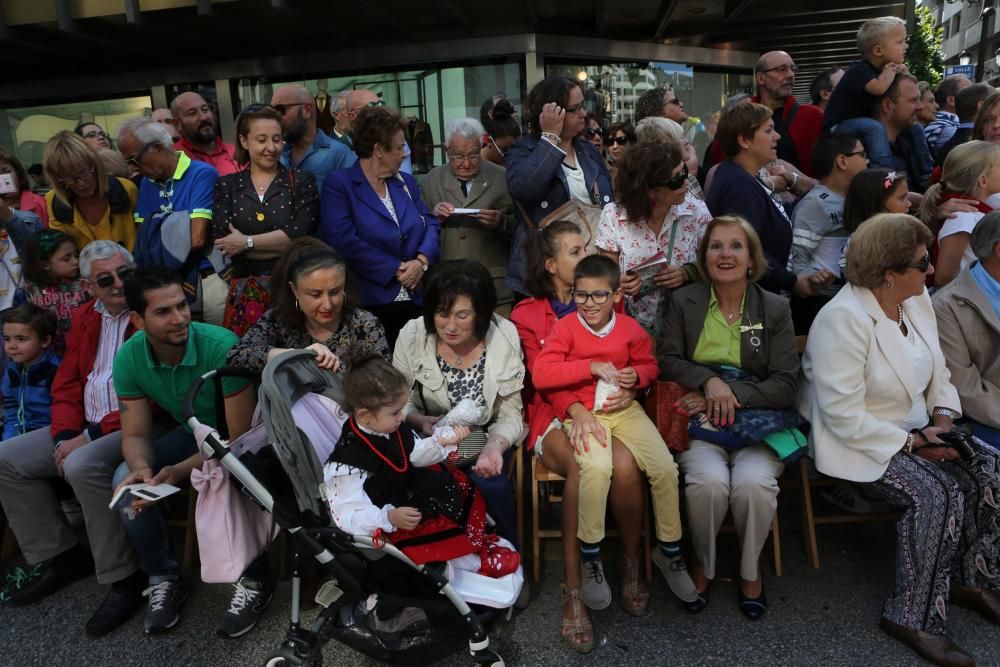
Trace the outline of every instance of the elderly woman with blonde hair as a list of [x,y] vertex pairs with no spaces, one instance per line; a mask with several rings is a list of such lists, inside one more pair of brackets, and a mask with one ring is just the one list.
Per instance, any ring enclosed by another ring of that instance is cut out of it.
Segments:
[[904,511],[897,523],[895,592],[884,604],[880,628],[926,659],[938,665],[974,665],[974,660],[944,634],[949,601],[974,610],[992,622],[1000,625],[1000,531],[994,499],[1000,494],[1000,452],[983,442],[954,429],[954,420],[961,416],[959,396],[951,381],[940,345],[935,315],[924,279],[934,272],[928,252],[933,233],[917,219],[905,214],[879,214],[868,220],[854,232],[847,254],[846,285],[819,313],[811,330],[803,361],[803,385],[798,397],[798,410],[811,422],[810,447],[820,473],[857,483]]
[[46,196],[50,228],[67,233],[81,249],[94,240],[112,240],[133,251],[137,233],[133,215],[138,194],[136,186],[126,178],[108,176],[104,163],[95,151],[83,138],[69,131],[60,131],[46,143],[43,154],[44,171],[53,188]]

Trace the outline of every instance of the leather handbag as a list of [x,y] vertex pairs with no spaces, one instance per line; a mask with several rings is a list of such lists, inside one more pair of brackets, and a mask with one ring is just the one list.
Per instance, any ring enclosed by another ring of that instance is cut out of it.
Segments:
[[650,387],[645,402],[645,409],[647,414],[654,423],[664,441],[672,452],[678,453],[686,451],[689,447],[689,417],[676,411],[675,404],[690,391],[674,382],[656,380]]

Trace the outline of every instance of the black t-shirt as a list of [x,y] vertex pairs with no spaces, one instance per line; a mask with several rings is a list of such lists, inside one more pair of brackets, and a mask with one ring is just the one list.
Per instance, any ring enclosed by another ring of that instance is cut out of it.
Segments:
[[851,64],[844,73],[840,81],[834,89],[824,113],[823,131],[828,131],[838,123],[854,118],[870,116],[874,97],[865,92],[865,86],[873,79],[878,77],[880,73],[871,63],[863,59]]
[[[776,150],[778,159],[784,160],[789,163],[800,169],[804,168],[800,163],[798,148],[786,125],[784,116],[785,112],[784,106],[773,112],[772,118],[774,122],[774,129],[780,136]],[[788,110],[795,109],[797,105],[793,105]]]

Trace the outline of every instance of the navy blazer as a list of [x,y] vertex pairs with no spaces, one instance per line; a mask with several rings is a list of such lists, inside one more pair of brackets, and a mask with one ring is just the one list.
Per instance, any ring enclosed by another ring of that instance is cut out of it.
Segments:
[[[440,228],[438,222],[421,199],[420,190],[413,176],[402,172],[387,181],[388,190],[399,222],[398,226],[367,180],[359,162],[348,168],[329,173],[325,179],[320,203],[321,213],[319,237],[336,250],[344,259],[360,289],[363,306],[370,307],[392,303],[399,292],[400,284],[394,277],[401,263],[415,259],[418,253],[425,255],[432,265],[438,261]],[[419,291],[413,295],[414,302],[420,303]]]
[[782,214],[754,176],[730,159],[719,163],[710,189],[706,196],[706,204],[713,216],[736,215],[745,218],[757,231],[768,266],[760,285],[771,292],[791,291],[796,281],[796,274],[787,268],[792,244],[792,225],[789,217]]
[[[527,294],[524,284],[526,262],[524,244],[530,230],[534,230],[539,220],[570,200],[569,188],[565,174],[561,166],[565,154],[549,142],[530,135],[521,135],[509,149],[505,157],[507,186],[512,199],[521,205],[514,208],[520,224],[516,225],[505,283],[516,293]],[[612,182],[604,160],[592,144],[579,137],[574,140],[578,167],[582,168],[586,183],[594,204],[603,206],[613,201]],[[530,219],[523,220],[522,207]]]

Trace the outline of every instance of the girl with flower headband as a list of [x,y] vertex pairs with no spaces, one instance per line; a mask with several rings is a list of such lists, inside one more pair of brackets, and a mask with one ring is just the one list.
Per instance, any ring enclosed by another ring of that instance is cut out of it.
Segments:
[[[909,213],[911,205],[906,172],[881,168],[868,168],[855,175],[850,184],[845,200],[843,225],[849,234],[853,234],[864,221],[879,213]],[[847,240],[839,262],[842,274],[846,264],[846,253],[851,239]]]
[[75,308],[90,299],[90,295],[82,285],[79,272],[78,249],[73,239],[65,233],[51,229],[43,229],[31,235],[26,241],[23,266],[24,282],[24,300],[40,307],[53,311],[57,320],[57,329],[53,346],[56,353],[62,355],[65,350],[65,338],[70,327],[71,313]]

